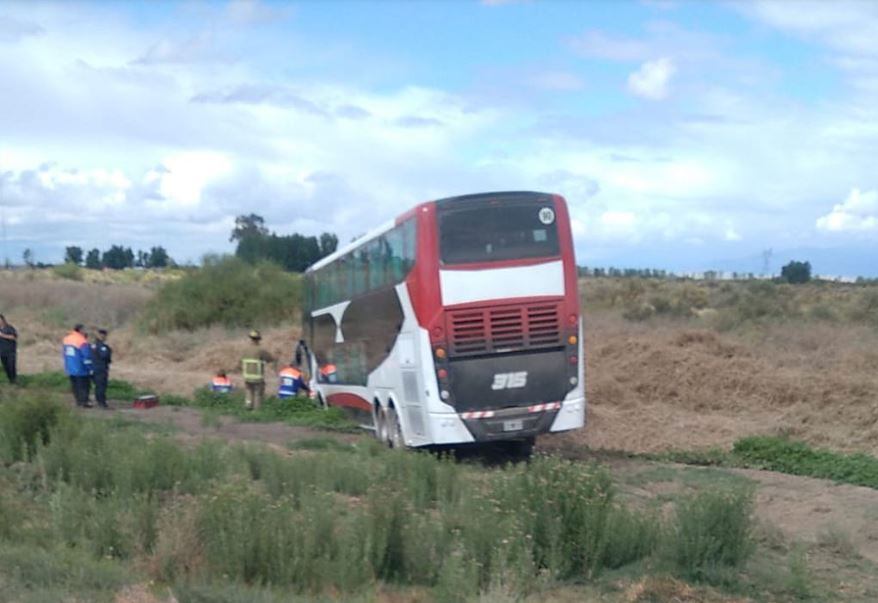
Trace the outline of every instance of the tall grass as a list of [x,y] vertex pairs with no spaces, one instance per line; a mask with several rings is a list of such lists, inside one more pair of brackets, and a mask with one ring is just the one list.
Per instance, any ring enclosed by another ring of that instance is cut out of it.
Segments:
[[142,326],[151,333],[159,333],[177,329],[190,330],[215,324],[237,326],[271,325],[293,318],[300,303],[300,277],[285,272],[277,265],[267,262],[251,265],[231,256],[206,256],[202,269],[190,272],[178,280],[165,283],[146,307],[140,320]]
[[255,445],[233,447],[209,441],[188,450],[161,434],[147,434],[123,425],[68,416],[51,426],[47,440],[37,439],[35,454],[14,472],[0,467],[0,480],[12,480],[18,487],[4,488],[0,500],[0,537],[87,553],[91,559],[134,561],[155,579],[176,585],[206,582],[270,586],[305,595],[363,592],[380,583],[429,589],[437,600],[464,601],[486,592],[532,593],[549,583],[589,581],[608,568],[617,568],[653,555],[665,534],[694,543],[694,552],[682,554],[684,569],[712,563],[734,564],[742,561],[728,537],[747,527],[748,513],[717,523],[717,512],[699,513],[700,506],[687,507],[679,530],[663,529],[660,516],[626,507],[616,500],[610,476],[600,467],[540,456],[528,464],[485,470],[429,454],[390,452],[372,442],[334,450],[300,450],[289,458]]
[[752,531],[753,493],[748,489],[739,487],[699,493],[678,505],[672,529],[672,557],[683,576],[696,580],[716,581],[725,578],[727,570],[737,568],[752,554],[754,546]]

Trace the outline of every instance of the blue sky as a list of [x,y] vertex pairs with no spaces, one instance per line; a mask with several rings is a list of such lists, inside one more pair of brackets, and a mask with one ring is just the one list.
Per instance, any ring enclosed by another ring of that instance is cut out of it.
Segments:
[[878,35],[878,3],[779,1],[483,2],[269,2],[242,2],[38,3],[0,2],[0,201],[7,232],[6,255],[16,262],[27,247],[42,261],[58,261],[65,246],[165,245],[178,260],[197,260],[204,252],[232,250],[227,238],[236,214],[257,212],[278,232],[337,232],[343,241],[423,200],[464,193],[518,188],[564,193],[572,210],[579,263],[691,270],[726,267],[759,272],[763,249],[776,249],[776,259],[810,254],[819,273],[878,275]]

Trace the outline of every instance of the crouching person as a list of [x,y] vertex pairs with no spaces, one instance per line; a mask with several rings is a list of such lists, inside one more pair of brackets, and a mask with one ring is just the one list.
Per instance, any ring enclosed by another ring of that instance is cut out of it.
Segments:
[[304,379],[302,372],[291,364],[287,364],[279,373],[279,380],[278,397],[282,399],[291,398],[297,396],[300,391],[308,392],[308,387]]
[[211,391],[225,394],[232,392],[232,382],[224,370],[221,370],[216,373],[211,382]]

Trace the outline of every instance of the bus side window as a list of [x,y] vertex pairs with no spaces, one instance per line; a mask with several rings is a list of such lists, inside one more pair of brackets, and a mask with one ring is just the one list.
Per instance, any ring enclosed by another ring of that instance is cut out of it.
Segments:
[[387,233],[387,249],[389,268],[389,278],[391,283],[395,284],[401,282],[405,275],[404,271],[403,254],[404,242],[403,233],[401,227],[397,227]]
[[404,271],[406,275],[413,267],[415,263],[416,235],[416,224],[415,219],[411,218],[402,224],[403,246],[403,253]]
[[369,289],[374,291],[383,285],[384,279],[383,260],[382,255],[381,242],[380,238],[376,238],[368,243],[369,267]]

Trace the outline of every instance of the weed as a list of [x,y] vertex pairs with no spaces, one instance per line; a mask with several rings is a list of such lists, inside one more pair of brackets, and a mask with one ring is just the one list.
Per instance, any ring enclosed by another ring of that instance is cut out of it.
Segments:
[[739,567],[753,551],[752,523],[753,493],[752,488],[738,487],[705,491],[680,502],[677,507],[674,521],[671,527],[671,555],[680,574],[688,579],[714,581],[722,577],[725,569]]
[[802,545],[797,545],[790,553],[787,563],[787,573],[786,588],[796,600],[810,600],[813,596],[813,591],[807,559],[806,549]]
[[11,462],[22,460],[29,460],[35,455],[38,445],[49,443],[52,428],[65,416],[67,410],[56,402],[38,397],[23,397],[0,406],[0,460]]

